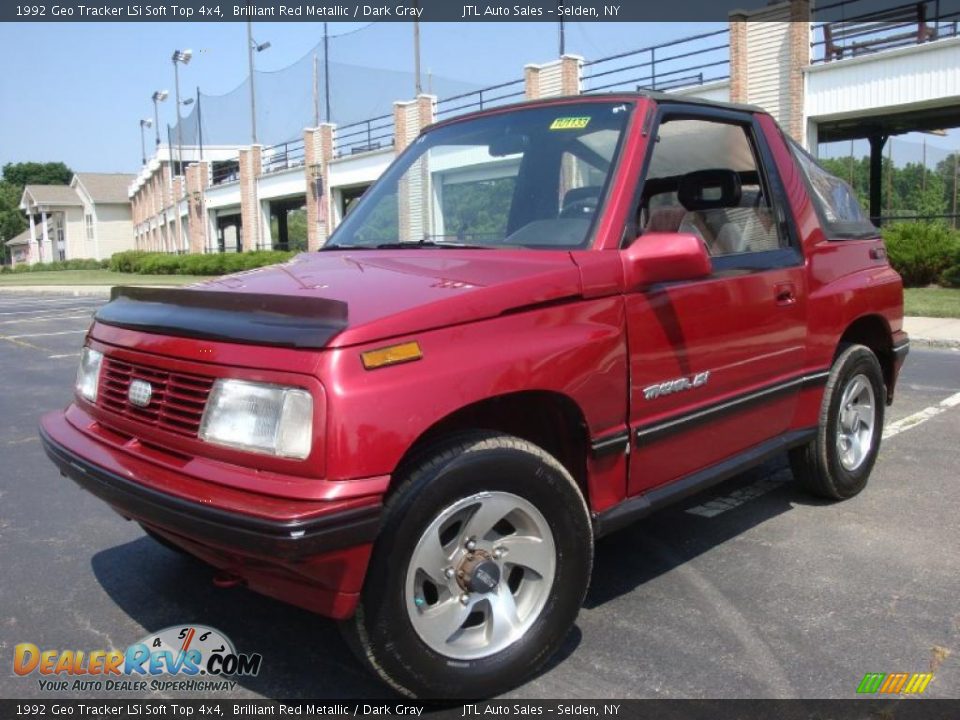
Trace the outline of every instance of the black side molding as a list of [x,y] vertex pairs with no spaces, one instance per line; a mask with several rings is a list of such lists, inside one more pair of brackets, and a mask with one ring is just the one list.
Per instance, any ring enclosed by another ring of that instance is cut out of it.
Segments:
[[177,288],[119,287],[112,288],[111,301],[95,313],[95,321],[108,325],[147,332],[214,340],[300,348],[321,348],[347,327],[348,307],[343,301],[322,298]]
[[57,443],[41,427],[40,436],[45,452],[64,474],[122,514],[200,542],[207,541],[221,547],[289,560],[296,560],[332,550],[373,542],[379,529],[382,506],[375,505],[353,509],[300,521],[277,521],[236,513],[190,501],[152,489],[92,464]]
[[740,411],[757,404],[771,400],[801,388],[812,387],[825,384],[830,369],[820,371],[773,384],[719,403],[676,415],[666,420],[636,428],[635,435],[638,445],[652,442],[679,431],[686,431],[700,424],[718,419],[727,415]]
[[817,427],[790,432],[762,443],[720,463],[627,500],[595,516],[593,520],[595,537],[600,537],[611,533],[659,509],[705,489],[763,462],[785,450],[802,445],[816,437]]
[[630,435],[626,430],[596,437],[591,442],[591,452],[596,457],[600,457],[613,454],[617,454],[629,451]]

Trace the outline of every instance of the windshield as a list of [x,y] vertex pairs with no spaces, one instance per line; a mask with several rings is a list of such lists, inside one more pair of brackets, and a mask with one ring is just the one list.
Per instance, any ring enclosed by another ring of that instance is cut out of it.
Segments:
[[373,186],[347,216],[325,247],[389,247],[396,244],[495,247],[564,248],[583,247],[606,191],[630,110],[628,103],[586,102],[517,110],[440,127],[418,138],[411,149]]

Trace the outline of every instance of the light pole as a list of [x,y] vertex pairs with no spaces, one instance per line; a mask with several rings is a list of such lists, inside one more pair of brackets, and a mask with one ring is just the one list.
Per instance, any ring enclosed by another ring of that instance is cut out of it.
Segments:
[[144,128],[148,129],[153,126],[154,121],[148,118],[139,120],[140,125],[142,160],[142,165],[147,165],[144,134]]
[[178,149],[177,156],[179,174],[182,174],[182,127],[180,111],[181,104],[179,92],[179,75],[178,68],[180,63],[187,65],[190,61],[192,57],[192,51],[188,49],[183,51],[175,50],[172,56],[172,60],[175,73],[175,89],[176,111],[178,142]]
[[169,94],[167,90],[162,90],[153,92],[152,99],[155,111],[154,120],[154,125],[156,129],[156,146],[159,146],[161,142],[159,132],[160,126],[158,108],[158,103],[166,100]]
[[[189,49],[183,51],[175,50],[172,56],[175,74],[175,90],[178,145],[178,172],[183,178],[182,141],[182,125],[180,113],[181,102],[179,92],[179,77],[178,68],[180,63],[187,65],[190,61],[192,57],[192,51]],[[179,212],[180,195],[175,199],[176,203],[175,213],[177,222],[179,251],[183,249],[183,236],[182,219]],[[181,181],[181,190],[183,190],[183,181]]]
[[414,20],[413,25],[414,59],[415,91],[415,95],[418,96],[422,93],[421,72],[420,37],[419,21]]
[[252,30],[252,22],[248,21],[247,28],[248,62],[249,66],[250,86],[251,128],[252,144],[257,144],[256,110],[255,87],[255,74],[254,55],[267,49],[272,45],[269,41],[259,44],[253,39]]

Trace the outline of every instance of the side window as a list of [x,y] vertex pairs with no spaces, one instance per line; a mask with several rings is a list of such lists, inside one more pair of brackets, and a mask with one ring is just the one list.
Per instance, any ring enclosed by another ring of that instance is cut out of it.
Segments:
[[642,195],[640,223],[641,232],[678,232],[693,233],[703,239],[713,258],[776,250],[786,246],[787,239],[781,237],[772,203],[748,129],[738,124],[702,119],[668,119],[660,125]]
[[793,141],[788,140],[791,151],[804,177],[813,202],[829,239],[853,239],[876,236],[878,231],[861,208],[854,192],[848,183],[832,175],[819,165],[810,154]]

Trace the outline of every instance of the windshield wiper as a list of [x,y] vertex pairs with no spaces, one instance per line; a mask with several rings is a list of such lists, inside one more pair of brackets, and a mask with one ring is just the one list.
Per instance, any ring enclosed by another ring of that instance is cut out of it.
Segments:
[[494,249],[490,246],[455,242],[439,242],[427,240],[419,241],[393,242],[380,243],[375,245],[360,244],[356,245],[328,244],[318,249],[318,251],[343,250],[371,250],[421,248],[427,247],[434,248],[467,249]]
[[377,248],[371,245],[346,245],[333,243],[325,245],[319,248],[318,251],[345,250],[372,250]]
[[471,249],[494,249],[490,246],[456,242],[438,242],[424,239],[420,241],[397,242],[383,243],[376,245],[376,249],[394,249],[421,248],[425,247],[436,248]]

